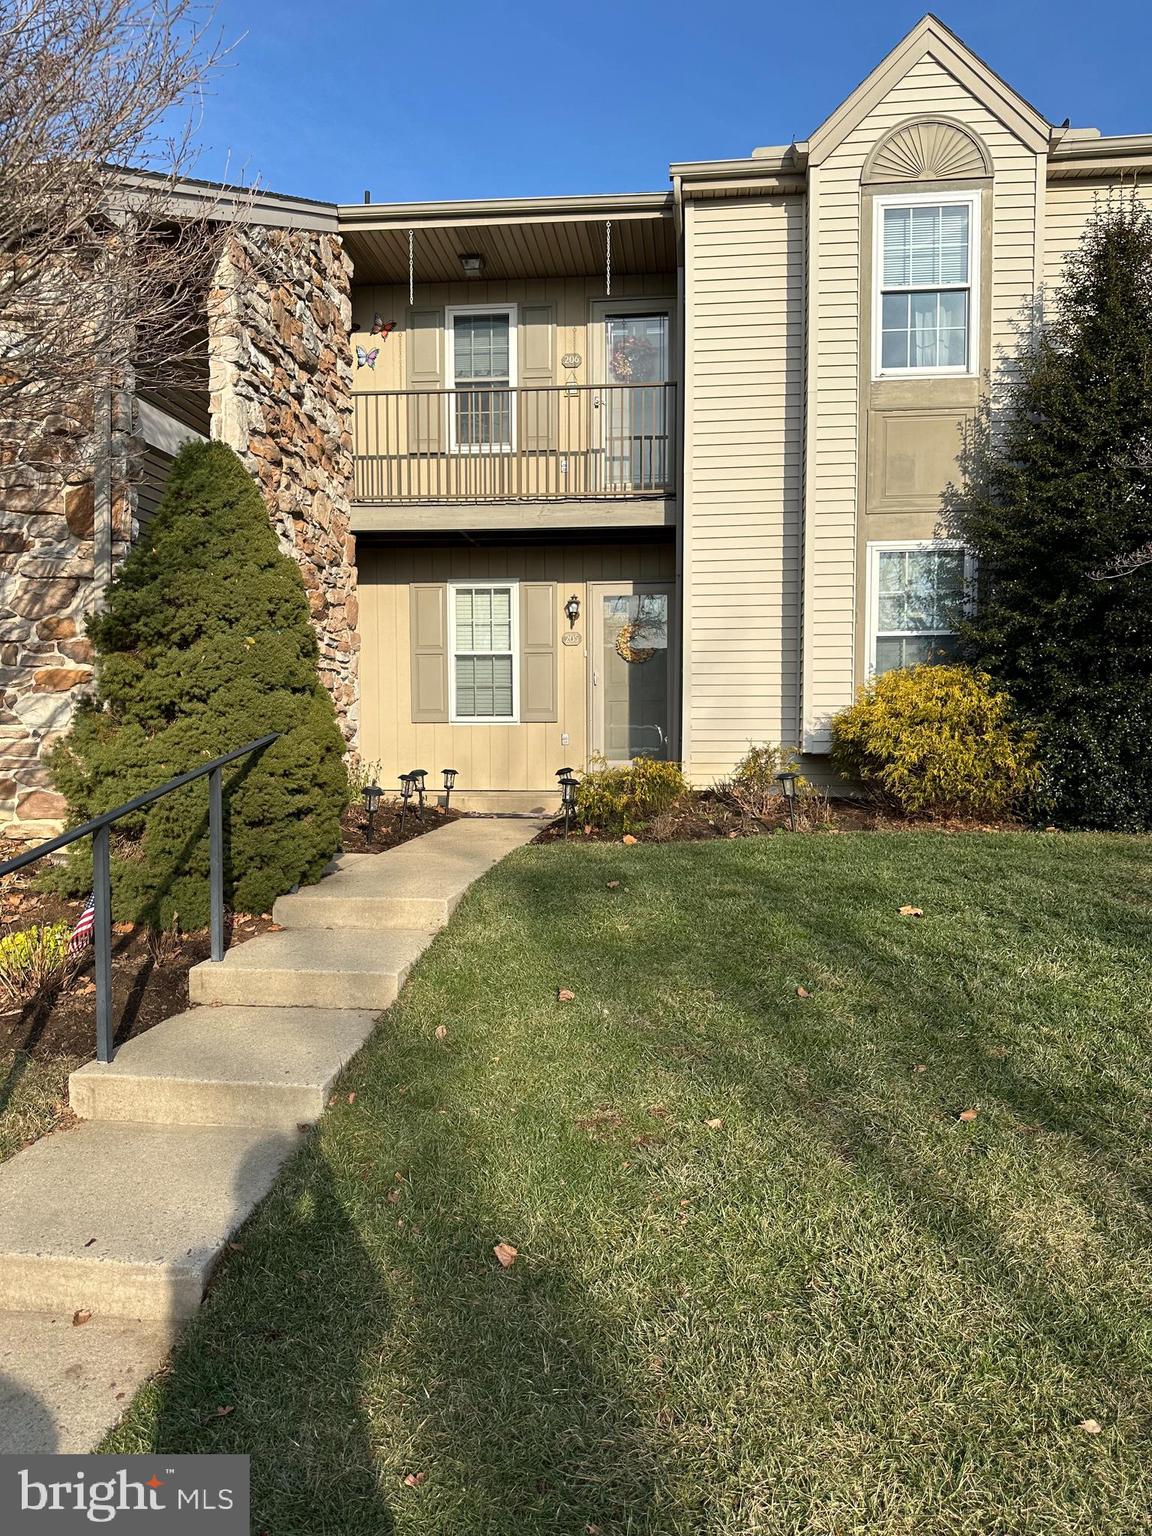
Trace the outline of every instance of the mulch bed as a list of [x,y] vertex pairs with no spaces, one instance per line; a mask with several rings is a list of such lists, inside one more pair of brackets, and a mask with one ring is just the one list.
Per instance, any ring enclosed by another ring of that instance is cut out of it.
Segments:
[[462,812],[426,802],[422,820],[414,809],[415,801],[410,802],[401,833],[401,807],[397,801],[387,800],[382,803],[374,819],[371,844],[367,839],[367,816],[361,804],[350,806],[345,814],[341,825],[344,852],[369,853],[383,852],[461,818]]
[[[189,1007],[187,975],[192,966],[210,957],[210,940],[206,931],[151,937],[145,932],[118,923],[113,932],[113,1011],[117,1045]],[[95,1050],[95,991],[92,950],[88,950],[76,978],[62,991],[42,994],[19,1008],[0,1012],[0,1058],[18,1051],[46,1061],[67,1055],[92,1058]],[[0,932],[63,921],[73,925],[82,911],[84,900],[69,900],[35,890],[39,867],[32,865],[0,881]],[[410,808],[401,836],[399,808],[387,802],[376,815],[371,847],[366,842],[366,817],[362,807],[350,807],[343,822],[343,849],[347,852],[382,852],[460,818],[460,812],[426,805],[422,822]],[[230,916],[227,943],[231,946],[276,928],[270,914]],[[22,851],[25,844],[0,839],[0,862]]]
[[[635,833],[636,841],[651,843],[710,840],[762,836],[789,829],[789,817],[783,801],[762,819],[743,815],[712,792],[704,791],[661,815]],[[865,831],[926,831],[954,833],[980,831],[1020,831],[1023,825],[1011,822],[988,823],[950,819],[935,820],[894,818],[864,801],[838,796],[827,800],[825,812],[812,821],[802,822],[800,830],[824,834]],[[620,842],[620,834],[573,820],[569,841]],[[533,841],[542,844],[565,840],[564,821],[560,817],[541,831]]]

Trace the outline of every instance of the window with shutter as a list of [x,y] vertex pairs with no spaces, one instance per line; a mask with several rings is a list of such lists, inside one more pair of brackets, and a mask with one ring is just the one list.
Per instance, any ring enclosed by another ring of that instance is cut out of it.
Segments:
[[518,616],[515,584],[482,585],[454,584],[449,588],[450,646],[450,694],[453,721],[464,722],[497,721],[508,723],[517,719],[518,687]]
[[978,193],[952,199],[926,195],[923,199],[878,199],[876,205],[877,231],[876,267],[877,295],[876,353],[879,374],[918,372],[963,373],[975,371],[972,319],[975,309],[975,231],[978,227]]

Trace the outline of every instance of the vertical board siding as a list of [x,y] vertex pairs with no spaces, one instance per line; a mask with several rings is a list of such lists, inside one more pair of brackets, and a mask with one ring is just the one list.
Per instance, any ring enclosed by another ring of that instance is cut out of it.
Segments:
[[[643,544],[414,547],[358,546],[361,649],[360,755],[366,763],[380,764],[381,784],[392,789],[400,772],[419,766],[429,769],[429,784],[439,784],[439,770],[448,765],[459,769],[459,791],[508,791],[555,795],[555,770],[568,764],[581,769],[588,758],[589,663],[586,645],[564,646],[559,642],[569,626],[562,607],[574,592],[582,604],[577,629],[589,641],[592,618],[587,605],[587,582],[605,580],[671,580],[675,572],[675,550],[670,540]],[[414,724],[412,718],[410,586],[415,583],[508,579],[554,583],[557,708],[555,721],[508,724]],[[568,746],[560,744],[563,732],[571,737]]]
[[685,449],[684,596],[684,740],[687,773],[702,785],[728,774],[751,742],[796,741],[798,719],[799,568],[804,406],[804,198],[766,197],[738,201],[691,204],[687,208],[685,362],[691,417]]
[[1043,211],[1043,162],[930,53],[926,53],[810,176],[808,237],[811,257],[808,304],[810,336],[807,444],[808,473],[805,504],[804,743],[809,751],[827,751],[831,716],[852,700],[857,621],[857,510],[862,475],[859,435],[862,327],[870,324],[870,295],[861,296],[861,171],[874,144],[901,122],[920,115],[945,115],[969,127],[983,139],[993,160],[993,227],[991,268],[980,279],[990,297],[992,357],[981,357],[981,372],[992,379],[1009,363],[1038,283],[1038,239]]
[[[590,334],[589,304],[606,298],[604,277],[585,277],[464,281],[415,285],[413,310],[441,310],[447,307],[509,303],[521,306],[548,306],[553,316],[553,379],[562,382],[569,376],[560,366],[560,358],[572,350],[582,354],[583,365],[573,373],[576,383],[600,382],[592,376],[594,339]],[[409,341],[406,331],[409,311],[407,286],[358,285],[353,288],[353,315],[356,326],[370,327],[377,312],[384,323],[395,322],[396,328],[384,342],[364,331],[354,331],[352,340],[369,350],[380,347],[374,368],[353,366],[353,391],[402,390],[408,387],[407,352]],[[675,301],[676,283],[674,272],[615,276],[612,285],[614,299],[650,298]]]

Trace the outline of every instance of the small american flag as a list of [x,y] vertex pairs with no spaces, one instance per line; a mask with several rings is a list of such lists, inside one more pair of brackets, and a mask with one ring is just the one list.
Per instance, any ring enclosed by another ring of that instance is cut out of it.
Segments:
[[74,956],[80,953],[92,940],[94,921],[94,909],[95,901],[93,893],[89,898],[73,929],[69,943],[69,953]]

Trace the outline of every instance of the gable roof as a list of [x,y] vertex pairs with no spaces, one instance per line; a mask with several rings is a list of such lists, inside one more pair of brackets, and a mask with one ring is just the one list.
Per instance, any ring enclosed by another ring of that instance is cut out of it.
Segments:
[[1047,120],[964,44],[942,21],[927,13],[807,140],[808,164],[815,166],[825,160],[905,74],[925,56],[932,56],[983,103],[991,113],[1028,146],[1038,152],[1048,149],[1050,126]]

